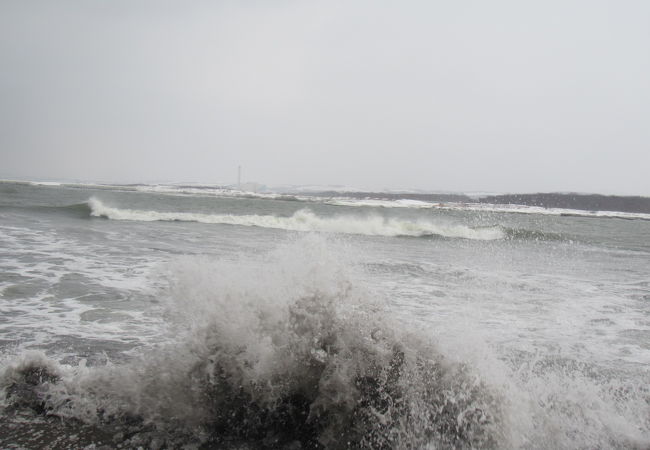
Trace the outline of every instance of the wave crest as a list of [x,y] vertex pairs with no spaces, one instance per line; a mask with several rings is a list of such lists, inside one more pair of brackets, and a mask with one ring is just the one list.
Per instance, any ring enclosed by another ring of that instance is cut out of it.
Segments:
[[302,209],[287,217],[271,215],[240,215],[179,212],[164,212],[149,210],[124,209],[107,206],[93,196],[88,202],[92,216],[118,220],[147,221],[177,221],[250,226],[307,232],[311,231],[379,236],[410,236],[414,237],[433,236],[479,240],[490,240],[503,239],[506,235],[499,226],[474,228],[460,224],[446,224],[423,220],[411,221],[394,218],[387,218],[380,216],[334,216],[324,217],[317,215],[308,209]]

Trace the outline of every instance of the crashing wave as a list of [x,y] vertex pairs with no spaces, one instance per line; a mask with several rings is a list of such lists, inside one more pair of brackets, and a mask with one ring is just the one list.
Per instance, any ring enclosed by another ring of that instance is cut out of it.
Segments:
[[354,283],[337,256],[327,253],[320,239],[308,238],[271,256],[263,265],[229,264],[194,258],[182,259],[168,271],[173,277],[168,314],[179,337],[176,342],[144,353],[127,364],[92,367],[61,365],[40,354],[31,354],[10,364],[0,376],[0,384],[9,405],[114,431],[124,436],[125,446],[156,446],[152,443],[175,447],[190,443],[209,448],[418,448],[500,448],[506,445],[502,398],[467,366],[445,358],[426,337],[403,331],[385,313],[385,304]]

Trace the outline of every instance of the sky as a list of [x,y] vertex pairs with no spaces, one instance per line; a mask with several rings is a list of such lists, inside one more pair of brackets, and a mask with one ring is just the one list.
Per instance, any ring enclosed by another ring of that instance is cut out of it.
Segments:
[[4,0],[0,2],[0,178],[112,182],[174,182],[235,183],[240,164],[243,180],[273,185],[340,185],[370,189],[418,189],[435,191],[508,192],[566,191],[650,196],[650,2],[645,0],[447,1],[324,1],[292,0],[260,1]]

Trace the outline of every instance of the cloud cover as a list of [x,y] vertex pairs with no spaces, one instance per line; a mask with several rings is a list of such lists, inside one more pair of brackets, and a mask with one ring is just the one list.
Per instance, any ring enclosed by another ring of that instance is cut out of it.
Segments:
[[271,184],[340,184],[371,188],[412,188],[466,191],[573,191],[650,195],[650,83],[650,4],[643,1],[454,2],[232,1],[5,1],[0,4],[0,177],[126,182],[161,181],[234,182],[238,164],[244,167],[244,179]]

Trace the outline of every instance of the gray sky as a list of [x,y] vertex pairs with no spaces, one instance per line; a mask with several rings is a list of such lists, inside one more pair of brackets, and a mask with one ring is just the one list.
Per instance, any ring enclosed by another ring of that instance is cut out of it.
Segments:
[[153,1],[112,0],[58,1],[2,0],[0,6],[0,176],[113,182],[160,181],[234,182],[239,163],[246,179],[269,184],[339,184],[370,188],[409,188],[462,191],[571,191],[650,195],[650,2],[645,0],[447,1]]

